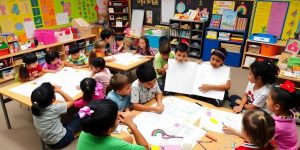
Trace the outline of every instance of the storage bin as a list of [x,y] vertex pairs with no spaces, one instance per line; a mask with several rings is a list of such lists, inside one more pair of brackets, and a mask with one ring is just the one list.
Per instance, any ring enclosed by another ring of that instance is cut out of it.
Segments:
[[241,53],[229,52],[231,51],[227,52],[227,54],[224,64],[228,66],[239,67],[241,62],[241,57],[242,57]]
[[14,77],[14,69],[11,69],[7,70],[3,70],[2,73],[2,78],[5,79],[9,79]]
[[0,52],[0,56],[2,56],[10,54],[8,47],[7,49],[1,49]]
[[37,29],[39,30],[35,30],[34,33],[35,36],[37,40],[41,43],[41,42],[45,45],[51,44],[57,42],[55,35],[55,31],[51,30],[41,29]]
[[260,45],[257,45],[252,44],[248,45],[248,52],[255,54],[259,54],[260,53],[260,49],[261,49]]
[[226,43],[221,43],[221,47],[226,49],[226,51],[237,53],[240,53],[241,47],[241,45],[232,44]]
[[262,43],[261,50],[261,54],[267,56],[273,56],[278,54],[279,48],[278,46],[263,44]]

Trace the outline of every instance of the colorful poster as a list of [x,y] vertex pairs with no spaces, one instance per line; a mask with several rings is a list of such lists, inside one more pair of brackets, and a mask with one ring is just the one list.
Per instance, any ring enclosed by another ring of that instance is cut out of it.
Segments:
[[257,5],[254,20],[252,31],[252,33],[266,33],[267,31],[267,27],[270,14],[271,10],[272,2],[264,2],[260,1],[256,3],[258,4]]
[[288,3],[284,2],[273,2],[272,5],[271,11],[267,28],[267,33],[275,35],[278,38],[282,37],[281,36],[281,31],[282,33],[284,23],[287,10],[288,6]]
[[43,22],[44,23],[44,27],[51,27],[56,25],[56,19],[54,7],[54,3],[53,0],[40,0],[39,3],[40,1],[40,6],[42,14]]
[[298,0],[291,0],[290,3],[288,12],[286,18],[285,22],[284,27],[281,38],[283,40],[288,40],[290,38],[294,38],[294,34],[297,29],[297,27],[298,23],[300,27],[300,9],[300,1]]
[[214,1],[213,8],[213,13],[211,14],[223,14],[223,10],[234,10],[235,4],[235,2],[233,1]]

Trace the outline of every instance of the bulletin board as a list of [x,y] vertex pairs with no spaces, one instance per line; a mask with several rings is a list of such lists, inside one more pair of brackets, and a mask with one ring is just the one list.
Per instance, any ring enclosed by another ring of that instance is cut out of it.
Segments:
[[[97,21],[97,5],[96,0],[0,0],[0,26],[2,32],[11,32],[22,36],[26,35],[25,31],[32,30],[36,28],[57,28],[70,25],[70,21],[74,18],[83,18],[89,22],[93,22]],[[34,26],[29,26],[29,24],[34,24]]]
[[160,24],[161,16],[160,18],[161,10],[161,0],[131,0],[131,9],[141,9],[145,10],[144,25],[156,25]]

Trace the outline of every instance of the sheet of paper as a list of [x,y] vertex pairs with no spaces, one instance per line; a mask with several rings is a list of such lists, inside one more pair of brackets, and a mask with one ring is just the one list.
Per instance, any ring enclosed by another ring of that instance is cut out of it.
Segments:
[[125,52],[127,53],[121,53],[111,56],[108,57],[114,57],[116,60],[113,62],[115,63],[123,65],[130,65],[139,61],[143,58],[141,55],[134,55],[131,53]]
[[283,28],[288,7],[289,4],[286,2],[274,2],[272,3],[272,7],[271,9],[269,18],[267,28],[267,33],[274,35],[278,38],[280,38]]
[[201,85],[206,84],[215,85],[226,84],[229,75],[230,69],[229,67],[224,67],[216,69],[212,67],[209,63],[203,63],[198,67],[196,75],[194,82],[194,86],[192,90],[193,95],[197,95],[210,98],[219,99],[223,99],[224,97],[225,92],[223,91],[212,91],[204,92],[206,93],[200,91],[199,88]]
[[187,62],[181,63],[177,61],[174,59],[169,59],[168,62],[168,67],[165,84],[165,90],[168,91],[172,92],[188,94],[192,94],[192,90],[191,90],[193,87],[195,76],[197,69],[198,64],[193,62]]
[[67,23],[69,23],[68,12],[64,12],[62,13],[57,13],[56,16],[56,21],[57,25],[69,24]]
[[223,127],[223,123],[227,126],[229,126],[239,131],[241,131],[242,124],[241,123],[242,119],[242,115],[223,111],[204,107],[204,113],[201,117],[200,124],[199,126],[201,129],[204,128],[208,130],[220,133],[223,133],[222,129]]
[[23,23],[27,38],[33,38],[34,36],[35,25],[33,21],[27,21]]
[[[67,67],[65,67],[60,71],[56,73],[52,74],[53,73],[47,73],[40,77],[32,81],[30,81],[18,86],[11,89],[9,90],[11,91],[24,96],[29,97],[34,89],[41,85],[41,84],[45,82],[49,82],[56,85],[61,86],[61,89],[69,95],[69,96],[74,97],[79,94],[80,94],[81,91],[76,89],[77,88],[75,87],[79,85],[81,80],[85,78],[90,76],[91,72],[86,70],[80,70]],[[63,101],[62,95],[56,94],[56,99],[62,101]]]

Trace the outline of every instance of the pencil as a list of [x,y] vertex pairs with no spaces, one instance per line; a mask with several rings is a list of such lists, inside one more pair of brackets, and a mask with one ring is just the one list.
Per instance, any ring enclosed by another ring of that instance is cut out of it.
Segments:
[[202,142],[197,141],[204,150],[208,150],[200,143]]

